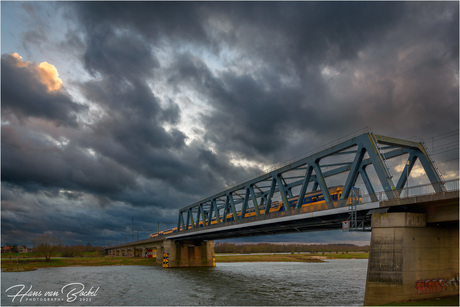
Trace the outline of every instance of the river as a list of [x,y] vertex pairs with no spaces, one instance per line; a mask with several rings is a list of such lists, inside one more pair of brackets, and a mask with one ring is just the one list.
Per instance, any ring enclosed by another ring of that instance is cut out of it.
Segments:
[[231,263],[217,263],[216,268],[194,268],[164,269],[160,266],[122,266],[49,268],[26,272],[2,272],[1,299],[1,306],[50,305],[68,306],[77,305],[87,306],[94,305],[159,305],[163,306],[200,305],[213,306],[217,305],[246,306],[314,306],[335,305],[358,306],[363,304],[368,260],[359,259],[331,260],[319,263],[283,262]]

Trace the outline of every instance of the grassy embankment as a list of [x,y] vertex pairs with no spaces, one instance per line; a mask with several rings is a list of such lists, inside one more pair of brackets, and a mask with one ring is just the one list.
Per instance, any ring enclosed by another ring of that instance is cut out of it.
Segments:
[[100,266],[123,265],[155,265],[151,258],[140,258],[118,257],[81,257],[59,258],[51,258],[48,262],[41,258],[19,258],[19,262],[16,258],[8,259],[2,258],[1,265],[2,272],[13,272],[30,271],[39,268],[59,267],[80,266]]
[[[12,254],[2,254],[1,267],[2,271],[7,272],[17,272],[34,270],[38,268],[58,267],[79,266],[100,266],[123,265],[156,265],[152,258],[111,257],[100,256],[95,253],[86,253],[81,257],[55,258],[60,256],[58,255],[46,262],[39,254],[30,253],[28,254],[20,254],[19,258]],[[331,253],[317,254],[279,254],[257,255],[216,255],[216,262],[320,262],[326,259],[367,259],[368,253],[346,253],[348,254]]]
[[296,253],[292,254],[275,254],[257,255],[247,254],[227,255],[222,255],[216,254],[216,262],[320,262],[329,259],[368,259],[368,253],[321,253],[301,254]]

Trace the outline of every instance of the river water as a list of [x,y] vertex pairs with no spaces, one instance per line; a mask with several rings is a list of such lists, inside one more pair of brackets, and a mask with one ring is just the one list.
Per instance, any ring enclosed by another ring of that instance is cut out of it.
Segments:
[[216,268],[194,268],[164,269],[160,266],[125,266],[49,268],[26,272],[2,272],[1,299],[2,306],[45,305],[71,306],[76,305],[86,306],[97,305],[136,305],[187,306],[202,305],[211,306],[220,305],[243,306],[313,306],[336,305],[357,306],[363,304],[368,260],[358,259],[349,260],[329,260],[325,262],[315,263],[262,262],[258,263],[217,263]]

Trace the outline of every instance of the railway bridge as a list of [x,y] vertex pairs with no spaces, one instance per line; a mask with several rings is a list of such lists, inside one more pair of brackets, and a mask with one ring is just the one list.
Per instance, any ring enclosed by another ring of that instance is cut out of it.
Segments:
[[[156,253],[156,261],[166,267],[215,266],[213,240],[260,235],[340,229],[351,231],[372,231],[366,289],[365,305],[458,294],[459,256],[459,204],[458,179],[445,181],[423,143],[378,135],[368,132],[330,144],[304,157],[273,169],[259,176],[183,208],[179,210],[177,227],[169,234],[105,248],[109,255],[146,257],[150,253]],[[410,175],[414,168],[423,172],[428,184],[417,186],[409,186]]]

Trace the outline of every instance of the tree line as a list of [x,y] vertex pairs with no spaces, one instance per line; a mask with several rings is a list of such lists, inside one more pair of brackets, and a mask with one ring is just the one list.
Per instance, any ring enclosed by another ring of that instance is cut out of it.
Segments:
[[217,242],[214,245],[214,249],[215,253],[240,253],[244,254],[249,253],[283,253],[288,252],[292,253],[303,252],[319,253],[324,252],[368,252],[370,248],[369,245],[364,246],[360,246],[352,244],[280,244],[268,243],[246,244],[225,243]]
[[[101,247],[92,246],[89,242],[85,245],[64,245],[60,239],[49,235],[39,235],[32,240],[33,246],[32,253],[36,253],[44,257],[46,261],[50,260],[51,256],[72,257],[78,257],[83,256],[84,253],[93,252],[97,252],[101,250]],[[10,253],[18,253],[17,244],[10,244]]]

